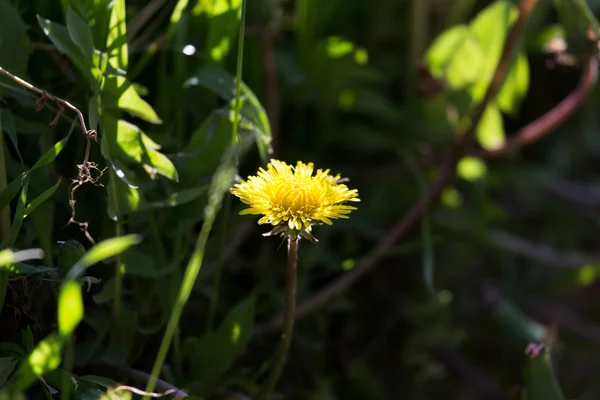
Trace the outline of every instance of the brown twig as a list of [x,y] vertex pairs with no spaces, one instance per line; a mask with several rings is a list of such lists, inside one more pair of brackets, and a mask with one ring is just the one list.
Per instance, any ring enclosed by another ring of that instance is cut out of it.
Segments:
[[[481,102],[473,111],[470,117],[470,124],[462,131],[457,132],[456,136],[461,139],[456,140],[438,178],[431,187],[423,200],[414,204],[407,214],[401,219],[373,249],[370,256],[361,260],[359,264],[352,270],[344,274],[330,284],[321,289],[312,297],[300,303],[297,309],[296,318],[303,317],[323,305],[330,299],[339,294],[357,282],[373,268],[384,253],[388,250],[399,240],[407,234],[420,218],[427,207],[436,200],[446,186],[451,182],[455,175],[455,166],[474,136],[478,125],[488,104],[493,100],[499,90],[513,59],[513,55],[528,19],[538,0],[523,0],[520,5],[519,17],[512,27],[505,42],[502,54],[487,90]],[[283,316],[279,315],[267,324],[257,326],[254,333],[258,334],[281,328],[283,321]]]
[[[73,180],[69,197],[69,203],[71,207],[72,214],[68,224],[73,223],[77,224],[91,243],[95,243],[88,231],[88,222],[80,222],[75,219],[75,200],[74,196],[75,192],[79,187],[88,182],[98,186],[102,186],[98,181],[101,177],[104,171],[99,169],[96,163],[89,161],[91,146],[91,140],[96,139],[97,133],[95,130],[87,128],[82,112],[76,107],[67,101],[48,93],[44,90],[40,89],[19,77],[0,67],[0,73],[6,76],[21,86],[41,95],[36,101],[36,111],[40,111],[45,107],[48,100],[52,101],[60,108],[54,120],[49,125],[55,127],[62,116],[66,107],[73,111],[77,114],[82,130],[86,139],[86,145],[83,162],[77,165],[78,171],[77,179]],[[92,174],[92,171],[98,171],[99,175],[95,178]]]
[[[115,366],[119,372],[133,379],[135,379],[141,382],[147,382],[151,378],[150,374],[145,372],[128,366],[122,365]],[[184,398],[189,396],[186,392],[161,379],[157,378],[156,381],[156,386],[158,390],[165,392],[169,392],[175,394],[176,398]]]
[[470,153],[482,158],[491,158],[496,157],[538,141],[564,122],[578,109],[596,83],[598,74],[598,60],[594,57],[590,57],[584,67],[580,81],[577,87],[564,99],[552,109],[533,122],[527,125],[518,131],[500,147],[490,150],[475,150]]

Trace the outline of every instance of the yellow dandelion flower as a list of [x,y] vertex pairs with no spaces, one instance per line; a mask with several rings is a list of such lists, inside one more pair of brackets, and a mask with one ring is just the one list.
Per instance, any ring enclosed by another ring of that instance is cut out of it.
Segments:
[[313,176],[314,168],[313,163],[304,164],[298,161],[295,167],[278,160],[272,159],[266,169],[260,168],[256,176],[250,176],[247,180],[235,185],[230,192],[250,207],[241,211],[240,214],[253,214],[264,215],[257,223],[262,224],[270,224],[276,227],[271,233],[299,234],[313,240],[311,233],[311,225],[323,222],[331,226],[331,219],[348,218],[347,214],[357,208],[343,203],[350,201],[359,202],[358,193],[356,189],[351,190],[344,184],[339,183],[340,175],[329,175],[330,170],[324,170],[318,169]]

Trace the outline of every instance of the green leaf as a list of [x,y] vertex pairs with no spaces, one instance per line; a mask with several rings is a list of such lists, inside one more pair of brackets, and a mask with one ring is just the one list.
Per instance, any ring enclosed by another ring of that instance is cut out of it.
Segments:
[[94,16],[95,22],[92,28],[94,39],[95,47],[101,50],[105,50],[107,41],[109,25],[110,20],[114,3],[112,0],[91,0],[92,15]]
[[477,139],[480,146],[486,150],[492,150],[502,146],[505,142],[505,134],[502,116],[499,109],[494,105],[488,105],[477,128]]
[[564,400],[566,399],[553,373],[549,350],[544,346],[540,354],[529,353],[527,356],[525,371],[525,381],[524,400]]
[[136,211],[140,208],[143,207],[146,202],[144,198],[137,188],[127,185],[123,180],[118,178],[115,172],[111,171],[111,178],[107,186],[107,190],[109,199],[107,212],[110,218],[117,221],[124,215]]
[[134,86],[123,76],[109,74],[105,79],[102,86],[103,98],[103,108],[117,107],[128,112],[132,115],[140,118],[155,124],[161,124],[162,120],[158,116],[153,108],[147,102],[142,99],[136,91]]
[[67,136],[55,144],[41,157],[37,161],[28,172],[32,172],[39,168],[47,165],[53,162],[58,156],[62,151],[66,145],[72,133],[77,122],[74,121]]
[[215,332],[209,332],[202,336],[194,349],[190,360],[194,378],[201,381],[205,384],[211,384],[228,370],[241,350],[245,348],[252,336],[254,322],[255,304],[255,296],[250,296],[238,304],[230,311],[221,325]]
[[484,55],[484,64],[480,74],[477,85],[472,89],[472,95],[475,102],[479,102],[483,97],[489,85],[490,81],[501,55],[508,30],[517,17],[518,13],[516,6],[507,0],[497,0],[480,12],[470,25],[470,30],[472,34],[477,40]]
[[0,360],[0,387],[2,387],[6,382],[8,378],[15,368],[17,364],[17,360],[13,357],[2,357]]
[[23,173],[12,181],[0,194],[0,210],[4,209],[17,194],[22,187],[25,182],[27,178],[27,173]]
[[517,111],[520,104],[527,92],[529,85],[529,66],[526,55],[521,53],[516,56],[515,61],[509,70],[505,80],[497,96],[496,101],[501,110],[506,113],[514,116]]
[[[268,161],[267,157],[270,152],[271,130],[268,115],[255,94],[243,81],[240,87],[240,96],[243,101],[243,106],[241,110],[241,115],[252,123],[257,135],[256,139],[259,152],[264,163]],[[201,68],[190,78],[184,82],[184,87],[202,86],[208,89],[226,101],[231,103],[234,99],[236,90],[235,77],[223,70],[215,66],[207,66]]]
[[30,50],[30,42],[27,33],[28,27],[22,20],[16,9],[12,6],[10,1],[6,0],[0,0],[0,66],[18,76],[25,78],[27,75],[27,69]]
[[65,281],[61,288],[58,299],[58,325],[60,334],[66,337],[72,334],[83,318],[84,314],[83,300],[81,293],[81,288],[79,282],[73,281]]
[[26,180],[21,191],[15,214],[13,220],[8,236],[5,240],[4,245],[7,248],[13,247],[16,241],[19,232],[22,226],[27,200],[28,187],[29,183],[29,178],[26,178]]
[[174,181],[178,181],[178,174],[172,162],[163,154],[157,151],[161,147],[151,139],[136,126],[120,119],[117,124],[116,141],[116,146],[114,153],[111,148],[111,153],[118,157],[135,161],[156,170],[156,172]]
[[481,73],[485,65],[485,55],[482,51],[478,43],[467,26],[463,25],[459,25],[451,28],[443,32],[432,44],[425,55],[428,65],[433,76],[439,78],[443,78],[451,88],[459,90],[467,88],[477,82],[481,77]]
[[114,0],[110,18],[107,39],[107,44],[106,49],[109,55],[109,62],[114,67],[126,71],[128,67],[128,50],[126,32],[126,13],[125,0]]
[[91,71],[91,62],[88,62],[77,44],[72,40],[66,27],[60,24],[55,23],[49,20],[37,16],[39,24],[46,36],[48,37],[61,53],[66,54],[69,59],[80,71],[86,78],[92,87],[94,81]]
[[66,279],[74,280],[81,276],[85,269],[92,265],[122,253],[131,247],[141,242],[141,236],[133,234],[131,235],[121,236],[107,239],[97,244],[89,250],[86,254],[66,275]]
[[66,19],[67,29],[70,37],[79,48],[85,57],[88,64],[92,64],[94,51],[94,43],[91,29],[88,23],[83,19],[68,5],[66,13]]
[[51,267],[41,267],[27,264],[23,263],[17,263],[6,269],[12,273],[26,275],[31,275],[43,273],[52,273],[56,271],[56,269]]
[[506,332],[511,334],[518,341],[520,346],[524,346],[530,343],[537,343],[543,341],[547,335],[547,331],[545,327],[537,322],[528,317],[511,302],[504,299],[493,309],[492,316]]
[[[598,52],[597,41],[597,37],[599,33],[599,23],[585,0],[554,0],[558,18],[565,31],[569,52],[579,58],[586,58],[590,56],[596,56]],[[590,30],[595,33],[596,38],[589,36]]]
[[10,139],[17,154],[19,158],[21,163],[23,164],[23,159],[19,147],[17,131],[15,125],[12,115],[8,110],[4,109],[0,109],[0,134],[6,134]]
[[166,199],[161,201],[149,202],[145,205],[141,205],[137,210],[138,212],[161,208],[175,207],[180,205],[185,204],[197,199],[206,192],[206,187],[199,187],[174,193]]
[[58,368],[62,360],[61,353],[64,342],[64,338],[57,334],[53,334],[48,336],[37,344],[35,348],[25,361],[24,360],[9,383],[8,388],[12,391],[19,391],[27,389],[30,386],[41,376]]
[[39,206],[53,195],[58,188],[61,182],[60,181],[45,191],[26,206],[23,217],[26,218]]

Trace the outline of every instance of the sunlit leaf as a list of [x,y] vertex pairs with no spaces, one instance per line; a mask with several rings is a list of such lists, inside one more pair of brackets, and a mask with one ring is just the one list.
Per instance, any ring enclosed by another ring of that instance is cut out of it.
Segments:
[[[108,75],[103,83],[103,108],[117,107],[135,116],[155,124],[159,124],[163,122],[158,116],[152,106],[142,99],[136,91],[134,85],[129,82],[125,77],[116,75]],[[111,95],[110,99],[107,94]]]
[[40,377],[49,372],[54,370],[60,365],[62,358],[61,353],[64,342],[64,338],[56,334],[52,334],[39,342],[31,354],[22,362],[8,386],[13,391],[18,391],[27,389],[32,384]]
[[501,146],[505,143],[505,136],[503,120],[499,109],[493,105],[488,105],[477,128],[477,139],[481,147],[487,150],[495,149]]
[[79,282],[73,281],[65,281],[60,291],[58,299],[58,325],[60,334],[67,336],[71,335],[77,327],[83,318],[84,314],[83,301]]
[[497,96],[496,101],[501,110],[509,114],[514,115],[527,92],[529,85],[529,64],[525,55],[526,54],[518,54],[513,65],[510,69],[502,86]]
[[485,163],[480,159],[471,156],[467,156],[462,158],[457,165],[457,172],[458,176],[465,180],[474,181],[484,178],[487,173],[487,168]]
[[106,48],[109,55],[109,61],[113,67],[126,71],[128,67],[128,50],[126,32],[126,13],[125,0],[114,0],[112,6],[108,30],[107,44]]

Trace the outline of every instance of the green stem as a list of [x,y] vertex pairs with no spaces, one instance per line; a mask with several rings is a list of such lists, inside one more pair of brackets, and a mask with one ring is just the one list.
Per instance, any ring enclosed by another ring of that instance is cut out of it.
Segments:
[[231,143],[237,143],[238,127],[241,109],[241,87],[243,63],[245,28],[246,0],[243,0],[241,6],[240,28],[239,32],[238,47],[236,71],[236,92],[234,108],[234,116]]
[[72,384],[71,377],[71,372],[74,360],[74,345],[72,336],[66,339],[65,350],[65,355],[63,365],[64,372],[62,382],[62,386],[60,396],[60,400],[69,400],[71,397],[71,388]]
[[284,368],[287,358],[292,339],[295,315],[297,276],[298,243],[300,238],[292,238],[291,235],[288,239],[288,272],[286,282],[286,292],[284,310],[284,323],[282,336],[276,353],[274,362],[270,370],[264,385],[258,397],[259,400],[265,399],[267,395],[274,391]]
[[[2,127],[2,122],[0,117],[0,193],[3,192],[7,185],[7,175],[4,150],[4,133]],[[6,243],[10,230],[10,208],[8,204],[3,210],[0,210],[0,242]],[[0,272],[0,313],[4,305],[4,301],[8,286],[8,281],[9,273],[5,269]]]
[[[113,303],[113,316],[116,322],[120,315],[122,291],[122,281],[125,270],[125,266],[122,261],[122,257],[117,254],[115,268],[115,283]],[[113,182],[112,187],[113,195],[112,208],[118,217],[120,214],[117,201],[116,185]],[[123,227],[120,221],[115,221],[115,233],[117,237],[123,236],[124,232]],[[113,169],[111,169],[110,179],[113,180],[119,179]]]
[[226,196],[223,222],[221,232],[220,244],[218,252],[218,256],[215,273],[213,280],[209,307],[209,311],[207,319],[206,330],[208,332],[212,331],[214,324],[215,317],[220,291],[220,287],[225,249],[227,244],[228,232],[228,224],[231,205],[231,196]]

